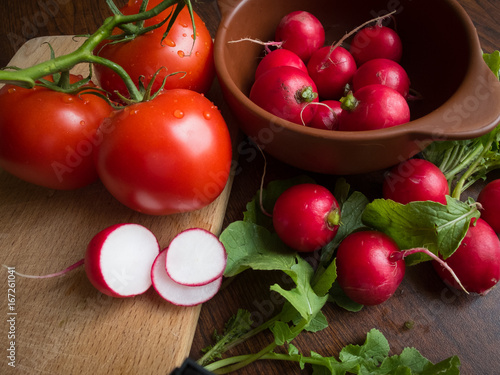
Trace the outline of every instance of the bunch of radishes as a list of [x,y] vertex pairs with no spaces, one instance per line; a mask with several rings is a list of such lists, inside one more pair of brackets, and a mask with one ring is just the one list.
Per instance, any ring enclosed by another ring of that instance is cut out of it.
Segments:
[[392,29],[381,24],[381,18],[371,21],[377,24],[370,26],[361,26],[346,35],[355,34],[348,50],[341,46],[343,40],[331,46],[325,44],[325,33],[323,25],[314,15],[305,11],[294,11],[284,16],[275,31],[275,41],[268,44],[279,48],[272,50],[266,45],[266,54],[257,67],[254,83],[249,96],[252,101],[272,114],[292,122],[311,127],[330,130],[354,131],[379,129],[399,125],[410,121],[410,111],[408,103],[410,84],[410,80],[404,68],[399,64],[402,54],[402,43],[397,33]]
[[[481,206],[481,218],[473,220],[458,249],[450,256],[444,260],[423,247],[401,250],[396,243],[389,235],[377,230],[363,230],[350,233],[341,241],[336,254],[337,280],[344,293],[352,300],[363,305],[374,305],[382,303],[392,296],[402,282],[405,272],[405,258],[411,254],[423,253],[432,258],[432,263],[436,271],[444,282],[456,288],[483,295],[489,292],[500,280],[500,241],[497,235],[500,231],[500,178],[486,185],[477,199]],[[283,242],[299,252],[311,252],[320,249],[336,237],[340,222],[340,210],[337,201],[330,191],[321,185],[306,183],[302,183],[287,189],[277,198],[272,215],[274,229]],[[403,204],[418,201],[430,201],[446,204],[449,193],[448,181],[440,169],[430,162],[422,159],[410,159],[392,168],[385,176],[383,187],[384,198]]]
[[215,235],[201,228],[193,228],[182,231],[171,241],[167,248],[162,250],[156,237],[151,231],[142,225],[131,223],[113,225],[97,233],[88,244],[84,259],[58,273],[41,276],[20,275],[32,278],[48,278],[62,275],[83,264],[88,278],[94,287],[104,294],[114,297],[131,297],[145,293],[152,285],[162,298],[175,305],[184,306],[193,306],[203,303],[215,296],[221,286],[227,258],[225,248]]
[[[498,237],[500,233],[500,179],[491,182],[484,187],[477,200],[480,204],[481,218],[473,220],[466,234],[457,250],[445,260],[435,258],[432,262],[434,268],[444,282],[458,289],[462,289],[485,296],[500,280],[500,241]],[[373,231],[352,233],[339,246],[336,259],[339,284],[351,299],[365,305],[378,304],[385,301],[395,292],[402,280],[405,270],[404,256],[409,255],[406,251],[401,251],[392,239],[384,233]],[[384,179],[383,190],[384,198],[403,204],[416,201],[430,201],[446,204],[446,198],[449,194],[449,186],[446,177],[436,165],[423,159],[411,159],[401,163],[389,170]]]

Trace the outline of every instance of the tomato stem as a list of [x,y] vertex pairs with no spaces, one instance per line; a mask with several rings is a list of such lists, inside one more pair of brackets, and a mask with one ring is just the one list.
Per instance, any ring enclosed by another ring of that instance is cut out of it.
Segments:
[[[146,20],[155,16],[174,4],[178,4],[177,9],[187,5],[191,14],[193,12],[190,0],[165,0],[150,10],[131,15],[124,15],[119,12],[114,11],[114,15],[107,18],[101,26],[91,35],[87,39],[81,46],[74,51],[68,54],[56,57],[24,69],[6,70],[0,70],[0,83],[12,84],[27,88],[34,88],[36,81],[46,76],[62,72],[68,72],[76,65],[82,63],[96,63],[104,65],[117,73],[125,83],[131,98],[135,101],[141,101],[143,96],[126,71],[120,66],[111,61],[93,54],[94,49],[102,42],[108,39],[112,34],[114,28],[124,26],[122,30],[127,29],[126,25]],[[178,12],[174,12],[175,17]]]

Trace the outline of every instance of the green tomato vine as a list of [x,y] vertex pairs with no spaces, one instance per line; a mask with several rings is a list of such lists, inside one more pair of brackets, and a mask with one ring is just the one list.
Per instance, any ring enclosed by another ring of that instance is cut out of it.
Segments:
[[[131,15],[123,15],[112,0],[105,0],[113,14],[105,20],[101,26],[91,35],[85,37],[87,38],[79,48],[67,54],[55,57],[51,48],[51,59],[23,69],[12,67],[6,67],[0,70],[0,83],[11,84],[27,88],[31,88],[40,83],[50,88],[62,91],[74,91],[75,87],[69,87],[67,84],[70,70],[79,63],[100,64],[105,66],[116,72],[124,82],[133,102],[139,102],[148,98],[150,94],[145,94],[144,90],[140,90],[127,73],[121,66],[109,60],[96,55],[92,52],[103,42],[116,43],[125,42],[162,26],[168,21],[168,25],[163,36],[165,39],[179,13],[186,5],[189,10],[193,26],[194,35],[196,35],[193,7],[190,0],[165,0],[150,10],[146,10],[149,0],[143,0],[139,13]],[[163,22],[149,27],[144,27],[144,21],[157,15],[173,5],[177,5]],[[50,84],[42,78],[51,75],[58,77],[54,84]],[[118,27],[123,33],[113,35],[113,30]],[[76,86],[80,86],[87,82],[90,78],[83,80]]]

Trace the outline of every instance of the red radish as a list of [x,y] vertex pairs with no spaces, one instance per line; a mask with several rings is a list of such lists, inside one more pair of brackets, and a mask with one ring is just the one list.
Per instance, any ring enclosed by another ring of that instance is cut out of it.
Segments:
[[410,90],[410,80],[404,68],[396,62],[388,59],[379,58],[370,60],[360,66],[354,75],[352,81],[352,88],[354,93],[360,88],[372,84],[381,84],[392,88],[399,92],[403,97],[407,98]]
[[227,255],[223,245],[213,233],[200,228],[192,228],[181,232],[171,241],[167,249],[166,258],[166,268],[168,276],[177,283],[189,286],[195,286],[207,284],[217,279],[222,276],[226,266]]
[[331,192],[326,188],[320,185],[308,183],[304,183],[290,187],[279,196],[274,207],[272,217],[275,231],[285,244],[300,252],[312,252],[319,249],[331,241],[336,235],[340,221],[340,209],[337,201]]
[[427,160],[419,159],[410,159],[397,165],[387,172],[384,178],[383,189],[383,195],[385,199],[389,199],[402,204],[406,204],[413,201],[431,201],[446,204],[446,196],[450,194],[448,181],[442,171],[435,165]]
[[325,32],[322,24],[314,15],[308,12],[300,11],[294,11],[286,15],[282,18],[275,31],[275,40],[282,43],[282,48],[287,49],[295,53],[306,63],[314,51],[322,46],[325,41]]
[[481,204],[482,208],[481,213],[481,218],[489,224],[497,234],[500,233],[500,179],[497,179],[490,182],[483,188],[479,194],[477,201]]
[[372,84],[361,88],[355,93],[350,93],[341,99],[343,111],[341,118],[340,116],[339,130],[346,131],[354,131],[373,130],[386,128],[406,123],[410,121],[410,110],[406,99],[397,91],[389,87],[378,84]]
[[340,101],[334,100],[326,100],[317,104],[315,103],[310,105],[317,105],[316,113],[308,125],[310,127],[327,130],[337,130],[339,122],[339,117],[342,112],[341,104]]
[[272,68],[282,66],[292,66],[302,70],[307,74],[307,68],[304,62],[298,55],[291,51],[286,49],[279,48],[267,54],[260,62],[257,67],[255,75],[255,80],[266,71]]
[[[483,295],[487,294],[500,280],[500,242],[494,231],[483,219],[478,218],[474,226],[472,221],[465,237],[456,251],[444,261],[448,266],[452,268],[464,287],[469,291]],[[454,278],[437,262],[433,262],[434,268],[442,279],[448,284],[456,288],[460,287]]]
[[463,287],[459,279],[452,269],[437,256],[425,248],[416,248],[401,251],[394,240],[382,232],[370,230],[351,233],[342,241],[337,250],[336,262],[338,283],[347,296],[354,301],[363,305],[376,305],[384,302],[392,296],[402,281],[404,276],[406,266],[404,260],[406,256],[417,253],[424,253],[444,266],[456,281],[459,286]]
[[211,299],[219,290],[222,282],[223,276],[207,284],[199,286],[188,286],[179,284],[175,282],[169,277],[165,267],[168,250],[163,250],[157,257],[150,271],[151,271],[150,277],[155,289],[160,296],[171,303],[180,306],[191,306],[198,305]]
[[358,66],[372,59],[379,58],[385,58],[398,62],[401,60],[403,47],[402,46],[402,42],[398,34],[392,29],[377,23],[376,25],[363,28],[356,33],[350,45],[350,51]]
[[398,288],[403,279],[405,271],[405,263],[402,257],[396,260],[391,259],[392,254],[399,254],[400,250],[396,243],[388,236],[380,232],[374,231],[353,232],[347,236],[338,247],[336,259],[337,273],[337,280],[341,288],[350,299],[362,305],[377,305],[389,299]]
[[357,67],[355,61],[349,52],[344,48],[339,46],[334,48],[328,46],[324,46],[313,53],[307,65],[309,74],[317,86],[319,95],[323,99],[339,99],[344,95],[345,87],[351,80],[356,71]]
[[251,89],[249,97],[256,104],[276,116],[295,123],[305,125],[311,121],[316,109],[314,106],[306,106],[307,103],[318,102],[318,96],[316,86],[310,77],[298,68],[288,66],[272,68],[260,76],[254,83]]
[[117,224],[104,229],[92,238],[87,247],[84,263],[85,269],[89,280],[98,290],[107,295],[115,297],[128,297],[138,295],[147,291],[151,285],[150,271],[153,263],[160,251],[159,243],[153,233],[141,225],[128,223],[130,224]]

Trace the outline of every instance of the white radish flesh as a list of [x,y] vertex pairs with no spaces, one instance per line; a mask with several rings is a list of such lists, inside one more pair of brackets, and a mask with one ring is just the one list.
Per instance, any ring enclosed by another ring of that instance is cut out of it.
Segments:
[[88,245],[84,263],[87,275],[92,284],[103,293],[115,297],[130,297],[144,293],[151,287],[152,283],[150,274],[153,263],[160,252],[160,248],[157,239],[151,231],[140,225],[139,224],[118,224],[107,228],[97,234]]
[[177,283],[188,286],[198,286],[207,284],[216,280],[222,276],[226,266],[227,256],[224,246],[215,235],[201,228],[192,228],[179,233],[171,242],[167,249],[165,263],[166,270],[169,277]]
[[162,298],[175,305],[182,306],[194,306],[205,302],[212,298],[219,291],[222,281],[222,276],[207,284],[198,286],[189,286],[178,284],[169,277],[166,270],[165,265],[168,250],[165,250],[160,253],[155,261],[151,270],[151,278],[155,289]]

